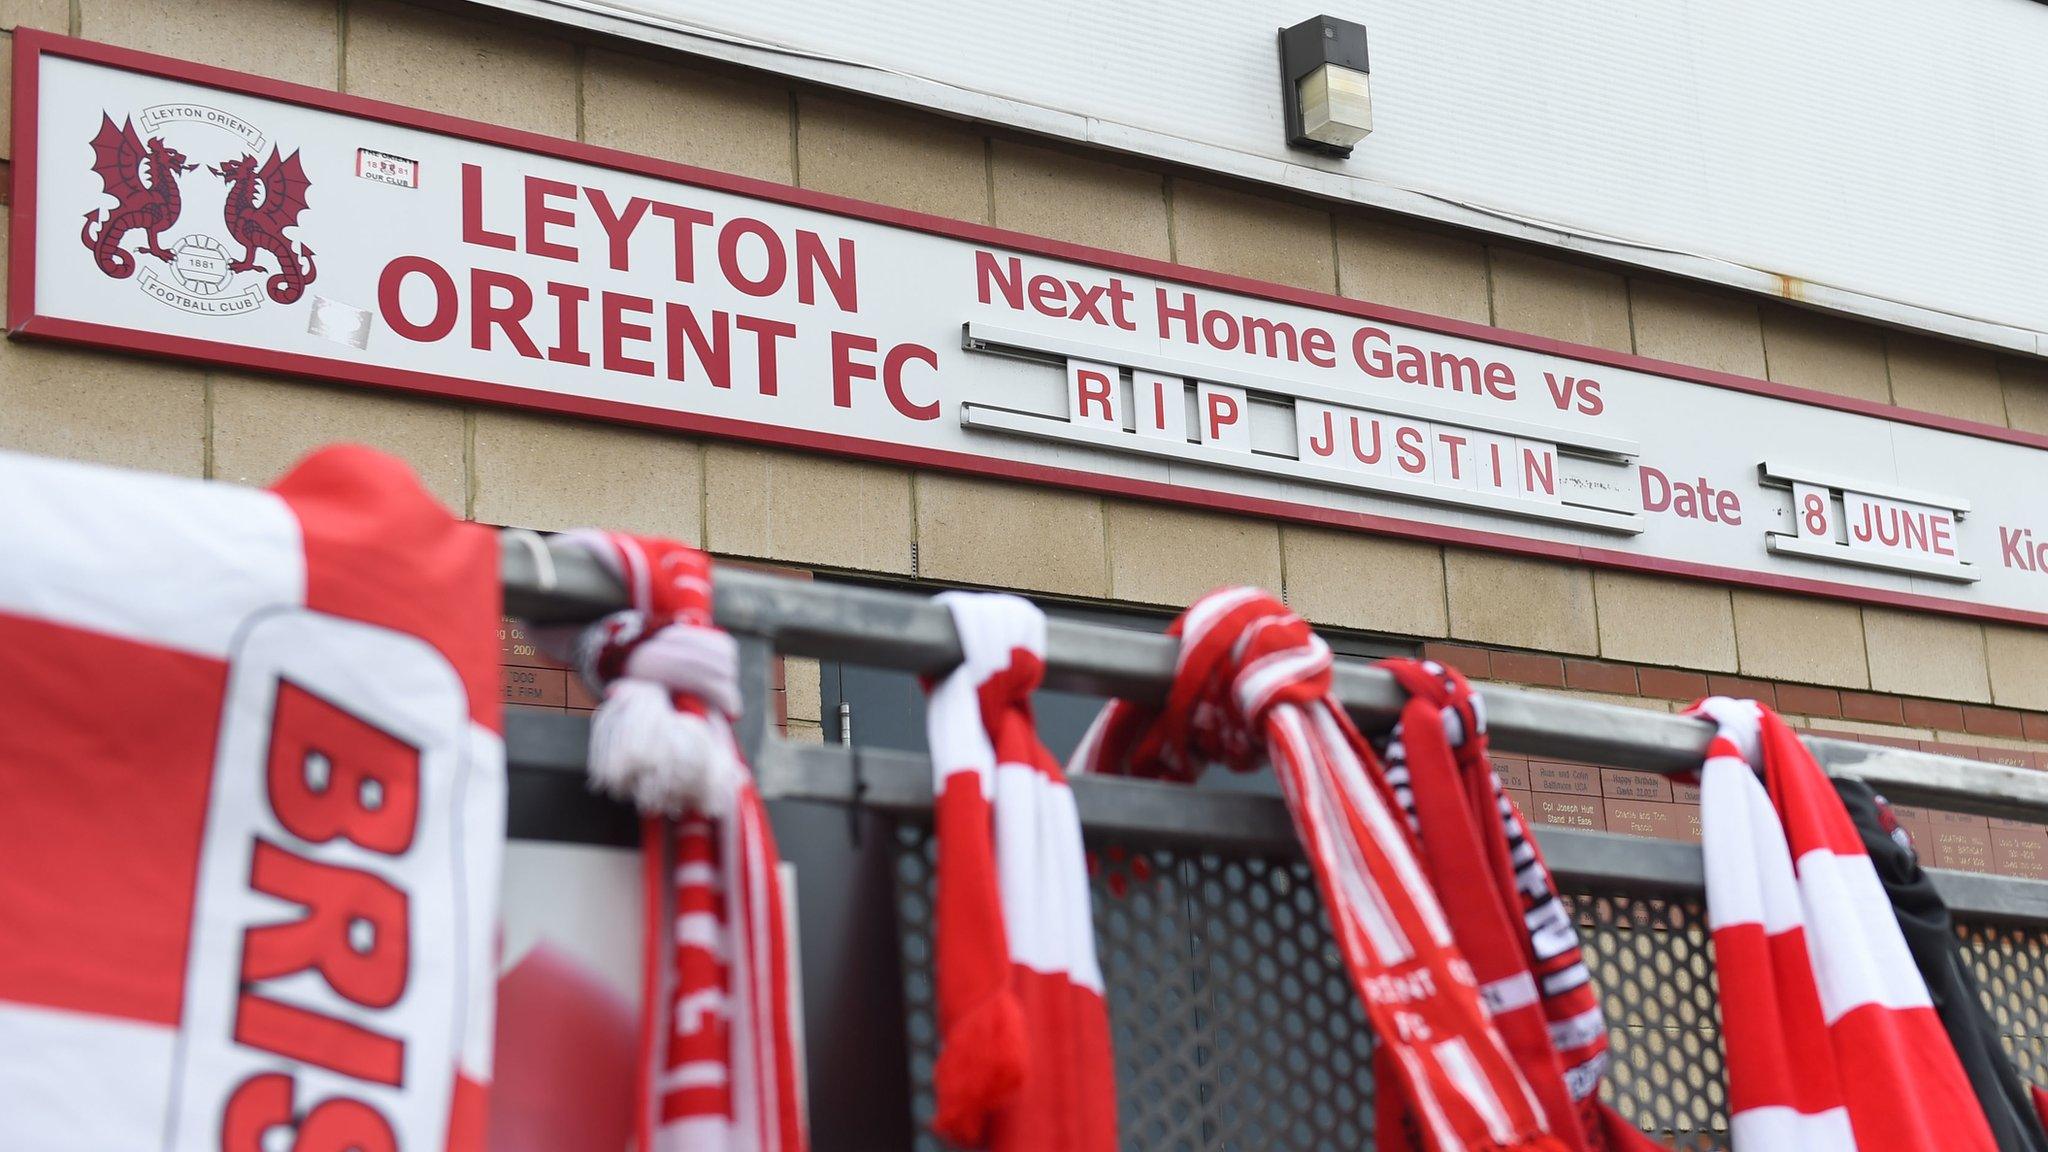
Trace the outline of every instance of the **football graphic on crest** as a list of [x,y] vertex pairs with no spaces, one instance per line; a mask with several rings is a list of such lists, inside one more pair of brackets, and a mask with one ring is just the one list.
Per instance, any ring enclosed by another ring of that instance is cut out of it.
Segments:
[[228,253],[218,241],[208,236],[193,234],[181,238],[172,245],[172,269],[182,286],[195,294],[209,296],[216,294],[227,284],[231,276]]

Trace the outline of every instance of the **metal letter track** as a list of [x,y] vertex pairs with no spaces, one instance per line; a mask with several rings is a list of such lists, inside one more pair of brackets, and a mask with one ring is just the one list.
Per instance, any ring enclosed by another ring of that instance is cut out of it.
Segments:
[[[925,757],[897,751],[792,743],[770,734],[758,700],[770,651],[929,675],[943,674],[962,658],[949,613],[920,595],[793,579],[727,566],[715,571],[715,613],[718,624],[740,638],[749,709],[740,732],[765,797],[859,804],[900,813],[930,808],[932,775]],[[1501,752],[1675,775],[1698,770],[1711,730],[1706,721],[1492,685],[1484,687],[1492,746]],[[1809,737],[1804,740],[1830,774],[1862,779],[1896,801],[1988,815],[2048,818],[2048,773],[1904,749]],[[1085,822],[1092,830],[1160,835],[1246,849],[1293,850],[1293,833],[1278,799],[1118,779],[1081,779],[1074,784]],[[1054,618],[1048,622],[1047,687],[1156,702],[1170,681],[1178,645],[1166,636]],[[601,567],[580,551],[548,545],[553,580],[543,581],[532,535],[506,532],[501,538],[506,613],[537,624],[586,622],[624,605],[622,589]],[[1559,873],[1657,888],[1699,888],[1700,851],[1691,845],[1545,827],[1538,832]],[[508,724],[508,754],[517,770],[580,771],[588,729],[583,718],[515,710]],[[2048,883],[1941,871],[1936,878],[1956,910],[2048,921]],[[1337,659],[1336,694],[1363,729],[1377,731],[1393,724],[1404,697],[1390,675],[1359,659]]]

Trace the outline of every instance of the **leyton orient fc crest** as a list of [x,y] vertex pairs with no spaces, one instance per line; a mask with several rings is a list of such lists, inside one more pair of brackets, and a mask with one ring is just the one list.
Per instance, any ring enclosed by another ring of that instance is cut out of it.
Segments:
[[[115,205],[87,210],[80,238],[103,274],[116,279],[136,278],[144,293],[168,305],[199,315],[240,315],[259,309],[265,297],[281,305],[296,303],[317,276],[312,249],[284,232],[298,227],[311,185],[296,150],[284,156],[274,143],[263,160],[264,133],[226,111],[196,104],[168,104],[149,107],[117,124],[107,113],[91,143],[94,170]],[[219,159],[204,168],[218,183],[202,177],[186,182],[201,164],[165,140],[168,126],[177,126],[185,148]]]

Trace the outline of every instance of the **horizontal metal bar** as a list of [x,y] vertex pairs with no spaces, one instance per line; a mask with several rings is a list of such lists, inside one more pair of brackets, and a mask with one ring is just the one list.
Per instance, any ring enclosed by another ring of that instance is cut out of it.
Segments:
[[[936,676],[955,666],[962,657],[948,611],[919,595],[783,578],[743,569],[721,568],[715,578],[718,623],[732,632],[764,638],[778,651]],[[1703,720],[1490,685],[1485,690],[1492,744],[1499,751],[1671,774],[1697,771],[1711,731]],[[1860,778],[1897,800],[1994,815],[2048,814],[2048,774],[1910,750],[1809,737],[1806,742],[1830,773]],[[1056,618],[1048,623],[1047,687],[1147,702],[1159,701],[1172,674],[1177,647],[1170,637]],[[503,552],[508,611],[542,623],[592,618],[622,604],[622,590],[594,561],[578,550],[552,548],[552,580],[544,586],[529,548],[508,538]],[[1340,658],[1334,676],[1336,694],[1360,724],[1374,730],[1393,724],[1404,698],[1390,674],[1361,661]]]
[[[1298,854],[1298,841],[1282,800],[1274,795],[1204,789],[1151,781],[1079,776],[1070,780],[1084,828],[1091,833],[1192,843],[1224,852]],[[755,771],[765,798],[861,804],[902,817],[927,813],[933,802],[931,767],[926,756],[890,750],[860,750],[771,739]],[[1702,851],[1696,844],[1541,825],[1534,834],[1560,883],[1608,892],[1700,894],[1704,885]],[[1929,869],[1949,909],[1959,915],[2048,923],[2048,882]]]
[[[1084,827],[1093,834],[1189,843],[1224,852],[1296,855],[1299,845],[1282,800],[1271,794],[1198,788],[1140,780],[1079,775],[1071,781]],[[506,718],[515,793],[529,802],[515,805],[515,836],[616,844],[633,843],[632,813],[584,791],[583,766],[589,726],[585,717],[514,708]],[[900,750],[797,743],[770,736],[753,767],[764,798],[858,805],[897,816],[923,816],[934,802],[929,758]],[[1538,840],[1560,882],[1611,891],[1697,893],[1704,887],[1701,854],[1697,845],[1548,826],[1536,828]],[[2048,882],[1929,869],[1949,908],[1961,915],[2048,923]],[[545,818],[528,818],[535,828],[521,832],[518,811],[545,804]],[[1838,741],[1815,741],[1829,750],[1886,751]]]

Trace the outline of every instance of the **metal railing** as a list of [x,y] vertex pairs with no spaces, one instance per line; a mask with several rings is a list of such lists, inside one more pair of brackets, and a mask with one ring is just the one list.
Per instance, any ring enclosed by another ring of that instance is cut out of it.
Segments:
[[[932,802],[931,771],[925,757],[899,751],[789,742],[773,733],[764,707],[770,657],[777,652],[934,676],[957,664],[961,652],[947,611],[919,595],[792,579],[743,569],[720,568],[715,576],[717,622],[740,639],[748,708],[739,733],[765,797],[863,805],[890,814],[924,811]],[[1669,774],[1697,770],[1711,732],[1706,721],[1491,685],[1485,687],[1492,745],[1497,751]],[[1289,851],[1296,842],[1284,808],[1275,797],[1199,790],[1139,780],[1086,778],[1073,782],[1084,825],[1092,832],[1141,835],[1245,851]],[[1830,774],[1860,778],[1898,802],[1995,816],[2048,816],[2048,773],[1905,749],[1806,736],[1805,741]],[[1156,701],[1169,683],[1176,649],[1171,638],[1067,620],[1048,621],[1047,688]],[[624,604],[621,587],[587,555],[526,534],[505,534],[502,561],[507,613],[540,625],[593,619]],[[1699,891],[1704,878],[1697,845],[1546,826],[1537,836],[1561,877],[1628,890]],[[508,720],[508,753],[515,775],[581,772],[588,722],[576,716],[517,713]],[[2048,923],[2048,881],[1933,870],[1941,893],[1958,913]],[[1368,732],[1393,724],[1404,697],[1389,674],[1363,661],[1338,659],[1336,695]],[[549,791],[565,804],[572,799],[557,786]]]

